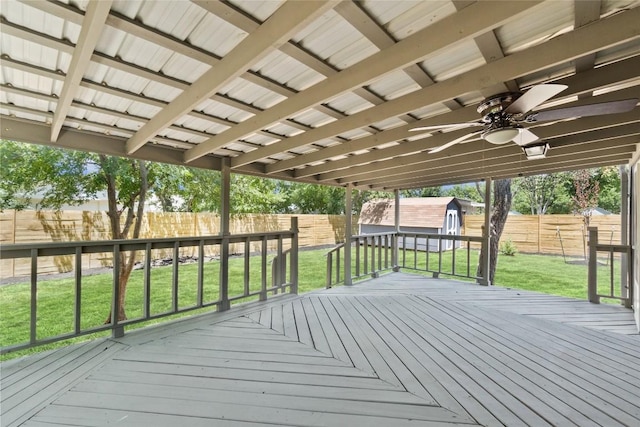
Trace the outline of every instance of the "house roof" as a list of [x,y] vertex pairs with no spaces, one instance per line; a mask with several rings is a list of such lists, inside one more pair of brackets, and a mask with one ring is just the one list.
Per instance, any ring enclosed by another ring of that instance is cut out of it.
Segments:
[[411,132],[411,128],[480,120],[476,107],[484,98],[504,92],[525,91],[538,83],[563,83],[569,87],[538,108],[543,110],[640,96],[640,0],[556,1],[475,1],[459,0],[423,1],[183,1],[121,0],[27,1],[5,0],[1,2],[0,114],[2,138],[214,169],[231,168],[232,172],[299,181],[371,189],[404,189],[597,166],[627,164],[634,156],[640,133],[638,110],[619,114],[524,125],[552,147],[546,159],[528,161],[517,144],[493,145],[476,137],[436,154],[427,151],[468,133],[470,128],[449,128],[421,133]]
[[[460,203],[454,197],[425,197],[421,198],[404,198],[400,199],[400,227],[442,228],[447,208],[452,201],[460,208]],[[389,199],[378,199],[367,202],[363,205],[358,222],[360,224],[372,225],[395,226],[395,200]]]

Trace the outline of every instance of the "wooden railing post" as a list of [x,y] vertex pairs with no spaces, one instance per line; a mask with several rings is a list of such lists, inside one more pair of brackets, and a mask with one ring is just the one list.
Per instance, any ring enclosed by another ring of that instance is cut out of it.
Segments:
[[393,243],[392,257],[393,271],[397,272],[400,271],[399,262],[399,238],[398,236],[400,232],[400,203],[399,190],[396,189],[394,192],[394,198],[395,202],[394,207],[394,230]]
[[221,170],[221,198],[220,221],[220,234],[222,238],[220,246],[220,300],[219,311],[224,311],[230,309],[229,292],[229,258],[230,252],[229,248],[230,226],[230,194],[231,176],[230,159],[224,159]]
[[111,315],[112,329],[112,338],[121,338],[124,334],[124,327],[119,324],[120,300],[120,272],[121,268],[120,259],[120,246],[117,242],[113,247],[113,279],[112,302],[112,311]]
[[597,304],[600,302],[597,291],[597,255],[598,233],[597,227],[588,227],[588,234],[589,255],[588,266],[588,298],[589,302]]
[[332,286],[332,279],[333,259],[333,253],[329,253],[327,256],[327,261],[326,282],[326,289],[330,289]]
[[298,217],[291,217],[291,231],[293,234],[291,243],[290,260],[290,277],[291,285],[290,292],[293,294],[298,294],[298,253],[299,249],[298,242],[298,235],[299,231],[298,226]]
[[220,247],[220,303],[219,310],[224,311],[230,309],[229,292],[229,257],[230,253],[229,248],[229,235],[225,234],[222,239]]
[[259,296],[260,301],[267,301],[267,260],[268,244],[267,237],[263,235],[262,239],[261,262],[261,287],[260,298]]

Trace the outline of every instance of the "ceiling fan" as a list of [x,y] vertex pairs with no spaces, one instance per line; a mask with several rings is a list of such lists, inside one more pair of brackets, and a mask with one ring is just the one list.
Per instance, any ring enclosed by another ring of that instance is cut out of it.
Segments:
[[490,143],[500,145],[513,141],[520,146],[525,147],[539,139],[534,133],[522,126],[523,123],[534,123],[546,121],[554,121],[574,118],[627,112],[632,110],[638,102],[637,98],[578,106],[538,112],[531,111],[569,86],[559,84],[540,84],[533,87],[524,93],[516,92],[504,93],[488,98],[479,105],[477,109],[482,118],[476,121],[413,128],[411,131],[431,131],[447,129],[455,130],[470,127],[482,127],[483,129],[475,131],[453,140],[441,146],[429,150],[430,153],[435,153],[467,140],[473,137],[478,136]]

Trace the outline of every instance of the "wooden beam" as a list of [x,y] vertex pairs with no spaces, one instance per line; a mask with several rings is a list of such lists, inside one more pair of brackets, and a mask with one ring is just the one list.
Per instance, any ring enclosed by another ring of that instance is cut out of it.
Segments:
[[[519,2],[503,2],[492,4],[473,5],[454,15],[443,19],[388,48],[363,60],[351,67],[327,79],[234,127],[188,151],[184,156],[187,162],[252,133],[271,124],[282,120],[298,112],[345,92],[366,84],[374,79],[418,61],[451,44],[494,28],[521,12],[539,3],[539,1],[521,1]],[[250,153],[245,157],[233,159],[232,166],[236,167],[273,154],[273,146],[281,145],[277,143]],[[264,149],[270,154],[262,155]]]
[[[496,171],[505,168],[514,163],[520,164],[526,157],[520,148],[511,146],[489,152],[486,157],[476,156],[472,159],[461,159],[449,163],[433,164],[422,163],[418,168],[414,167],[412,170],[400,169],[389,171],[387,176],[384,172],[372,179],[360,179],[353,177],[343,181],[375,186],[399,186],[408,181],[433,177],[447,180],[457,174],[464,175],[474,174],[477,170],[488,171]],[[640,141],[640,137],[636,134],[582,142],[566,143],[560,142],[558,146],[552,145],[547,158],[556,161],[597,159],[603,155],[614,155],[628,153],[634,150],[635,145]]]
[[[393,183],[374,185],[363,182],[357,182],[353,185],[386,190],[397,188],[414,188],[438,186],[459,183],[477,182],[488,174],[494,178],[513,178],[524,176],[586,168],[608,166],[613,159],[617,165],[629,162],[633,148],[626,147],[622,154],[611,154],[605,150],[599,157],[581,158],[577,160],[570,157],[562,157],[560,161],[544,162],[540,160],[530,161],[523,157],[520,162],[507,165],[501,169],[477,168],[467,173],[460,173],[454,176],[431,176],[423,177],[419,176],[409,177],[404,181],[397,181]],[[573,167],[582,165],[582,168]]]
[[511,178],[557,172],[562,172],[572,170],[615,165],[627,164],[632,155],[632,149],[628,148],[625,153],[612,155],[605,151],[596,158],[574,160],[569,157],[560,162],[545,162],[542,160],[531,161],[524,159],[520,163],[509,165],[509,167],[501,170],[485,170],[479,169],[473,174],[459,174],[452,178],[444,177],[418,178],[401,183],[395,183],[391,185],[375,186],[366,185],[366,183],[356,185],[368,188],[386,191],[397,188],[405,189],[410,188],[437,187],[437,186],[463,183],[476,182],[482,179],[489,173],[493,179]]
[[[182,164],[182,150],[171,149],[157,145],[147,145],[131,155],[127,155],[125,148],[126,138],[104,135],[65,128],[61,131],[58,138],[55,142],[50,141],[50,129],[48,125],[31,121],[2,116],[1,120],[2,124],[0,128],[0,138],[61,148],[136,159],[173,164]],[[189,165],[190,166],[208,169],[220,170],[221,164],[220,158],[207,156]]]
[[[423,107],[427,99],[429,105],[449,99],[519,77],[535,70],[547,68],[585,54],[623,43],[640,36],[639,31],[634,25],[636,20],[640,20],[640,8],[635,8],[591,25],[557,37],[546,42],[469,71],[450,79],[443,81],[377,106],[296,136],[232,159],[232,167],[243,165],[274,154],[309,144],[315,141],[337,135],[343,132]],[[224,135],[244,129],[257,118],[266,116],[261,114],[206,142],[222,140]],[[277,114],[277,108],[289,101],[285,101],[273,109],[267,110],[265,114]],[[291,101],[307,93],[308,89],[289,99]],[[204,151],[201,145],[191,150]],[[471,6],[464,9],[461,13],[472,10]],[[311,88],[325,87],[319,84]],[[214,144],[206,147],[218,146]]]
[[157,114],[130,139],[127,144],[128,153],[134,152],[146,143],[160,131],[168,126],[178,118],[190,111],[197,105],[218,91],[218,89],[243,73],[253,64],[259,61],[281,45],[286,42],[303,27],[334,6],[334,1],[312,1],[300,2],[290,1],[285,3],[268,19],[258,28],[241,42],[217,64],[204,74],[166,107]]
[[[342,144],[325,148],[290,159],[277,162],[266,166],[266,170],[268,173],[291,169],[322,160],[363,150],[372,149],[379,145],[408,138],[417,135],[409,129],[419,126],[429,126],[444,123],[462,123],[479,119],[475,104],[452,112],[420,120],[411,124],[383,131],[378,134],[348,141]],[[585,91],[592,91],[598,88],[633,78],[637,74],[635,70],[640,68],[640,56],[621,61],[556,81],[556,83],[568,85],[568,89],[562,93],[562,97],[574,96]],[[324,172],[321,165],[296,170],[296,176],[307,176]],[[611,100],[635,96],[632,92],[626,92]],[[598,102],[596,98],[591,102]],[[326,167],[330,168],[328,163]]]
[[[592,0],[588,1],[574,0],[574,12],[575,16],[574,21],[574,28],[578,28],[587,25],[600,19],[601,13],[601,0]],[[576,58],[575,63],[576,72],[581,72],[593,68],[595,64],[596,55],[595,53],[591,53],[579,58]],[[590,94],[586,94],[583,96],[590,96]]]
[[[451,181],[471,181],[479,179],[488,174],[495,177],[500,171],[516,169],[516,172],[526,164],[537,165],[537,161],[529,161],[524,154],[520,151],[500,158],[501,164],[493,164],[489,161],[467,164],[454,172],[448,171],[433,173],[427,169],[423,170],[417,169],[404,175],[389,175],[387,179],[373,180],[360,180],[353,178],[337,181],[343,184],[351,183],[368,186],[374,188],[384,187],[389,188],[406,188],[408,183],[438,180],[447,183]],[[631,155],[635,149],[635,145],[628,136],[620,141],[621,147],[609,142],[603,145],[613,145],[613,148],[606,148],[599,149],[597,142],[594,147],[585,153],[577,153],[573,151],[568,156],[566,151],[551,150],[547,158],[555,162],[580,161],[592,161],[596,162],[605,156],[626,154]],[[575,150],[575,146],[570,149]]]
[[[438,153],[423,152],[409,156],[396,153],[392,155],[383,153],[396,147],[380,150],[369,158],[365,157],[370,153],[358,157],[362,159],[348,159],[351,163],[347,165],[339,165],[344,167],[336,171],[337,165],[326,173],[316,176],[319,181],[345,178],[351,176],[372,174],[380,176],[383,170],[412,165],[432,161],[443,162],[456,156],[468,155],[470,151],[475,151],[477,156],[482,156],[482,151],[491,149],[496,146],[480,140],[457,145]],[[536,128],[536,133],[541,140],[562,135],[567,135],[635,122],[638,120],[637,110],[622,114],[605,116],[597,116],[590,119],[587,124],[584,119],[563,122],[550,126],[543,126]],[[450,132],[453,138],[462,131]],[[431,148],[433,144],[425,145],[424,150]],[[366,164],[359,163],[363,160],[369,160]],[[441,138],[440,135],[429,138]],[[435,140],[438,145],[441,140]],[[379,160],[389,158],[389,160],[379,161]]]
[[52,122],[50,140],[54,143],[58,137],[84,74],[90,62],[92,54],[99,39],[111,6],[113,0],[93,0],[88,3],[78,40],[74,50],[66,77],[61,91]]
[[[334,9],[340,15],[377,47],[382,50],[393,46],[397,41],[365,11],[359,3],[350,1],[345,1]],[[407,66],[403,71],[422,88],[434,84],[434,80],[419,65],[414,63]],[[449,109],[454,110],[462,107],[456,100],[448,100],[444,103]],[[368,100],[367,91],[361,90],[357,94]],[[381,102],[371,102],[376,105]]]

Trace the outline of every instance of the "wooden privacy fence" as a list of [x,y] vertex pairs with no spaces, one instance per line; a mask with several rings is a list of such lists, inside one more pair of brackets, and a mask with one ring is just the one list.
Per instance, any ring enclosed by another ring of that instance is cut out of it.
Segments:
[[[95,241],[111,239],[109,221],[105,212],[85,211],[16,211],[10,210],[0,213],[0,244],[48,242]],[[232,216],[230,223],[230,234],[241,234],[271,232],[289,229],[292,216],[299,217],[299,247],[307,247],[333,245],[343,242],[345,233],[345,217],[340,215],[287,215],[244,214]],[[220,216],[210,213],[159,213],[151,212],[144,215],[140,239],[198,236],[217,236],[220,230]],[[41,260],[39,266],[39,274],[48,274],[65,272],[73,270],[72,256],[57,256]],[[2,260],[0,267],[0,278],[29,275],[30,266],[25,260]],[[83,260],[83,265],[88,268],[111,267],[111,256],[100,254],[85,254]],[[180,249],[180,257],[194,257],[198,252],[192,246]],[[154,250],[153,255],[154,259],[172,257],[172,250]],[[230,254],[242,253],[245,246],[238,244],[231,244]],[[217,247],[211,247],[206,251],[205,256],[218,257]],[[273,251],[277,249],[274,242],[269,242],[268,250]],[[252,244],[252,250],[260,251],[259,242]]]
[[[0,212],[0,244],[21,243],[109,240],[111,236],[107,215],[103,212],[85,211],[10,211]],[[520,252],[562,255],[563,246],[566,255],[583,257],[584,253],[582,217],[573,215],[513,215],[508,218],[501,241],[510,239]],[[151,213],[144,214],[141,238],[162,238],[196,236],[214,236],[219,234],[220,217],[210,213]],[[299,247],[329,246],[344,242],[345,218],[340,215],[296,215],[299,219]],[[289,229],[291,215],[242,214],[233,216],[230,222],[231,234],[270,232]],[[620,214],[591,217],[591,225],[599,228],[600,242],[605,243],[620,244],[621,222]],[[65,272],[73,270],[71,257],[60,256],[41,261],[38,273],[45,274]],[[28,275],[30,266],[26,262],[18,260],[2,260],[0,267],[0,278]],[[465,215],[464,236],[480,236],[484,219],[483,215]],[[110,257],[99,254],[87,254],[82,264],[88,268],[111,266]],[[154,258],[159,259],[173,256],[170,250],[156,250],[153,254]],[[180,256],[187,257],[197,255],[193,248],[181,248]],[[237,245],[231,245],[231,254],[241,253],[244,249]],[[211,257],[220,256],[213,247],[204,255]],[[269,246],[270,251],[276,251],[273,241]],[[354,225],[353,235],[358,234],[357,225]],[[472,244],[474,249],[479,249],[479,244]],[[257,246],[251,250],[259,251]]]
[[[586,240],[582,239],[587,232],[584,228],[582,217],[575,215],[509,215],[501,239],[502,243],[510,239],[515,245],[519,252],[532,253],[562,255],[563,247],[565,255],[584,257]],[[621,244],[621,215],[600,215],[591,217],[590,226],[599,228],[599,238],[601,243]],[[484,215],[466,215],[464,219],[464,234],[470,236],[482,236],[481,228],[484,223]]]

